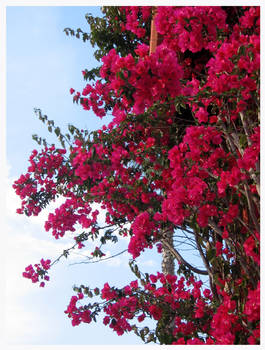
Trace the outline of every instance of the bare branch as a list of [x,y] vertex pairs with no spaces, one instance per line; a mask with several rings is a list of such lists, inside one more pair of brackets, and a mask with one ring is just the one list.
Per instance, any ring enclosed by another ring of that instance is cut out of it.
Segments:
[[205,256],[203,252],[200,244],[198,240],[198,234],[195,235],[195,236],[197,247],[199,251],[201,257],[206,268],[208,272],[208,274],[212,280],[213,282],[213,273],[211,269],[208,261]]
[[84,261],[70,264],[71,267],[71,265],[84,264],[89,264],[96,263],[108,260],[118,256],[122,254],[127,251],[129,250],[127,249],[124,250],[116,254],[109,257],[103,258],[99,260],[93,261]]
[[245,133],[245,134],[247,138],[248,145],[251,146],[252,144],[252,142],[250,138],[250,133],[249,128],[246,122],[246,119],[242,112],[239,112],[239,113],[242,123]]
[[250,215],[255,226],[255,228],[259,233],[260,228],[256,217],[254,213],[253,203],[252,202],[249,191],[247,184],[245,182],[244,189],[245,187],[245,192],[248,204]]
[[189,264],[178,252],[176,249],[171,246],[170,245],[165,239],[161,239],[162,243],[171,253],[177,260],[180,264],[182,264],[186,266],[191,270],[196,273],[204,275],[208,275],[208,271],[198,269]]
[[222,237],[222,232],[220,228],[218,228],[218,226],[211,220],[208,221],[210,227],[220,236]]

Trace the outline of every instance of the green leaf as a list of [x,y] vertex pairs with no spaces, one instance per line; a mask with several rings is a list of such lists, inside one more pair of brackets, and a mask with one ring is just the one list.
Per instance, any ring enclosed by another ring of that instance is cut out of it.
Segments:
[[140,329],[140,336],[143,341],[145,340],[145,336],[143,328],[141,331]]
[[99,288],[95,288],[94,290],[94,294],[97,295],[99,295],[100,291]]
[[50,126],[50,125],[53,126],[54,126],[54,121],[52,120],[48,120],[47,124]]
[[70,254],[68,250],[64,250],[63,253],[63,254],[66,259],[69,255]]
[[93,293],[90,291],[88,291],[87,295],[90,299],[91,298],[93,297]]
[[139,336],[139,334],[138,329],[136,325],[134,325],[133,324],[132,329],[137,336]]
[[60,133],[59,140],[63,148],[65,148],[65,143],[62,135]]
[[58,127],[56,127],[54,131],[57,137],[60,135],[60,128]]
[[246,148],[248,143],[247,142],[247,136],[245,134],[241,134],[239,138],[239,141],[240,145],[243,149]]
[[210,262],[214,259],[216,255],[215,251],[217,251],[213,248],[212,248],[208,250],[207,249],[206,256],[207,260]]
[[144,329],[143,327],[144,335],[147,335],[150,331],[148,327],[144,327]]
[[69,124],[68,127],[69,132],[73,135],[75,128],[73,125]]
[[146,343],[149,343],[153,341],[154,342],[155,342],[155,338],[154,333],[150,333],[148,336],[147,341],[146,339]]

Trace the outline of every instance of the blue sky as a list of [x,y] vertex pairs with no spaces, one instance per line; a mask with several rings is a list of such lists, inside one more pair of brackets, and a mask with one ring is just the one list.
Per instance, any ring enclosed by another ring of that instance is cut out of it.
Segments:
[[63,31],[65,27],[89,29],[84,16],[87,12],[100,13],[99,7],[14,7],[8,6],[7,11],[7,153],[9,161],[16,165],[11,168],[11,175],[16,175],[25,169],[25,157],[21,157],[19,150],[29,153],[35,146],[35,142],[31,140],[31,134],[36,133],[43,134],[44,130],[42,124],[34,117],[33,108],[38,107],[59,125],[66,126],[69,122],[82,127],[97,128],[102,124],[99,119],[84,111],[78,105],[73,105],[69,91],[70,87],[81,90],[84,85],[81,71],[85,68],[93,68],[99,64],[94,58],[90,47],[81,40],[71,37],[67,37]]
[[[29,218],[18,215],[14,212],[20,204],[11,187],[12,182],[27,170],[27,160],[32,150],[39,146],[30,138],[33,133],[51,140],[51,136],[33,113],[34,107],[40,108],[51,119],[65,131],[68,123],[91,130],[96,129],[109,122],[106,118],[102,121],[91,113],[72,103],[72,98],[68,91],[71,87],[81,92],[85,84],[81,73],[84,68],[91,69],[99,64],[93,57],[93,49],[76,38],[67,37],[63,31],[65,27],[89,29],[84,17],[86,13],[100,14],[98,7],[60,7],[8,6],[7,11],[6,81],[7,103],[6,133],[8,173],[5,184],[6,189],[7,247],[8,254],[6,264],[8,268],[6,272],[6,335],[10,345],[40,345],[63,344],[91,345],[96,344],[107,345],[116,344],[123,345],[143,344],[133,333],[119,337],[101,323],[73,327],[64,312],[73,293],[72,286],[83,283],[89,285],[102,287],[107,280],[110,285],[122,286],[135,278],[128,267],[128,254],[97,264],[74,264],[84,259],[75,253],[69,261],[63,260],[52,269],[50,281],[43,290],[20,276],[27,265],[38,262],[42,257],[54,259],[73,243],[70,239],[56,241],[44,230],[43,226],[49,211],[56,209],[54,204],[37,217]],[[160,256],[148,250],[137,262],[144,272],[155,272],[160,270]],[[117,253],[126,247],[127,241],[123,240],[117,247],[107,249],[107,254]],[[88,245],[83,254],[92,250],[92,243]]]
[[[20,200],[12,192],[11,183],[27,170],[27,160],[32,149],[39,146],[32,140],[31,135],[36,133],[51,140],[51,134],[47,133],[43,125],[36,117],[33,111],[34,107],[40,108],[51,119],[64,130],[69,122],[81,128],[96,129],[109,121],[100,119],[73,103],[69,91],[71,87],[80,91],[85,85],[81,71],[98,65],[93,56],[91,46],[75,38],[67,37],[63,31],[65,27],[88,29],[84,15],[88,12],[99,14],[99,7],[14,7],[8,6],[7,12],[7,108],[6,129],[8,176],[6,180],[7,196],[7,236],[8,254],[7,261],[8,271],[6,280],[7,284],[6,316],[6,334],[10,345],[91,344],[143,344],[133,333],[119,337],[108,328],[100,323],[72,327],[70,321],[64,313],[73,292],[71,287],[82,283],[92,286],[102,287],[107,280],[110,285],[123,286],[135,277],[128,268],[127,262],[129,256],[125,254],[112,260],[95,264],[71,265],[84,259],[76,254],[68,261],[63,261],[55,266],[51,272],[51,280],[43,290],[20,276],[27,265],[38,262],[42,257],[54,259],[65,249],[73,244],[69,238],[57,242],[42,228],[49,210],[45,210],[39,217],[29,218],[14,214]],[[141,260],[144,270],[152,272],[159,270],[160,263],[154,254],[147,252]],[[124,240],[119,246],[108,250],[108,254],[120,252],[127,245]],[[93,248],[90,243],[88,250]]]

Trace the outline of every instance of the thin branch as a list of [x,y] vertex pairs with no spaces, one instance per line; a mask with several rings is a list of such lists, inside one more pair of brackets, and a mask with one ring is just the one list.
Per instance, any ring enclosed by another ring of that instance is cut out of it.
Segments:
[[195,235],[195,236],[197,247],[199,251],[200,255],[207,270],[209,275],[213,282],[213,273],[210,267],[209,263],[204,254],[200,244],[198,240],[198,234]]
[[69,264],[71,265],[69,266],[73,265],[82,264],[88,264],[97,263],[103,261],[108,260],[112,258],[116,257],[122,254],[127,251],[129,250],[127,249],[124,250],[116,254],[109,257],[103,258],[99,260],[93,261],[84,261],[76,263]]
[[186,228],[185,229],[181,228],[180,230],[184,233],[188,232],[189,233],[193,235],[196,235],[193,233],[195,232]]
[[211,173],[211,172],[204,168],[200,167],[197,169],[204,171],[210,176],[215,179],[217,180],[220,178],[218,176]]
[[208,221],[210,227],[211,227],[221,238],[223,234],[221,230],[222,229],[219,229],[217,225],[211,220]]
[[222,120],[220,116],[219,120],[221,124],[223,131],[227,137],[226,140],[227,145],[229,148],[229,143],[232,151],[232,154],[233,152],[236,156],[237,153],[234,143],[231,137],[229,132],[228,132],[226,127],[225,126],[224,122]]
[[239,112],[239,113],[242,123],[245,133],[245,134],[247,138],[248,146],[251,146],[252,144],[252,142],[250,138],[250,133],[249,128],[246,122],[246,119],[242,112]]
[[[236,217],[236,218],[247,230],[250,234],[252,234],[252,230],[250,228],[240,217]],[[255,236],[254,233],[253,236]],[[257,239],[256,236],[255,238]]]
[[167,248],[171,253],[177,260],[180,264],[182,264],[186,266],[191,270],[196,273],[204,275],[208,275],[208,272],[204,270],[196,269],[198,268],[194,267],[187,262],[178,252],[178,251],[171,246],[165,239],[162,239],[162,244],[167,247]]
[[50,264],[50,267],[54,265],[55,263],[59,262],[60,259],[64,256],[66,259],[69,253],[70,255],[69,251],[75,249],[75,248],[78,244],[80,242],[78,242],[76,243],[71,247],[63,251],[63,253]]
[[[194,240],[189,239],[188,237],[179,236],[175,236],[173,237],[174,239],[174,246],[179,245],[186,245],[192,247],[194,249],[196,249],[197,248]],[[177,239],[178,238],[180,239]]]
[[244,184],[245,191],[248,204],[250,215],[257,231],[259,232],[260,228],[256,217],[254,213],[253,203],[252,202],[250,196],[249,190],[247,184]]

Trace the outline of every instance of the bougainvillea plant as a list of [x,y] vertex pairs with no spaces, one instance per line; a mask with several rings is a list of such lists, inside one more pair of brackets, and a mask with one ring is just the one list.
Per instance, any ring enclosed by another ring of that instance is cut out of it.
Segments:
[[[156,342],[162,344],[260,344],[260,266],[259,253],[260,237],[259,200],[260,106],[259,97],[260,41],[260,7],[218,7],[214,6],[176,7],[103,7],[103,18],[86,17],[91,29],[89,34],[67,28],[66,33],[91,41],[92,45],[99,45],[96,54],[101,66],[91,71],[83,70],[84,79],[89,81],[81,92],[70,89],[74,101],[101,118],[111,113],[113,118],[110,124],[90,133],[69,124],[69,134],[63,135],[58,127],[37,109],[36,114],[58,138],[62,146],[47,145],[46,141],[34,136],[43,149],[31,152],[29,170],[15,182],[13,187],[22,200],[20,214],[37,215],[53,200],[60,196],[65,200],[48,218],[44,228],[58,240],[67,235],[73,237],[74,244],[58,258],[69,255],[72,248],[82,249],[90,239],[100,241],[92,256],[100,258],[104,256],[104,245],[125,235],[129,237],[128,251],[131,255],[130,266],[137,278],[122,288],[111,287],[106,280],[103,288],[82,285],[74,288],[75,293],[65,311],[74,326],[94,321],[100,313],[105,314],[103,322],[119,335],[132,331],[146,342]],[[141,273],[135,261],[143,251],[157,245],[157,254],[165,251],[178,263],[176,269],[165,266],[155,274]],[[173,243],[172,238],[178,230],[188,232],[204,264],[204,269],[199,269],[184,259]],[[23,276],[42,286],[49,280],[48,272],[54,262],[42,259],[39,264],[27,266]],[[155,52],[149,53],[150,22],[153,21],[159,39]],[[105,227],[100,226],[94,203],[107,212]],[[144,320],[151,317],[156,323],[155,329],[150,329],[144,325]],[[208,288],[201,280],[201,274],[208,277]],[[75,234],[77,224],[82,227],[82,235]],[[92,304],[86,298],[92,298]]]

